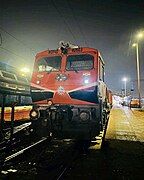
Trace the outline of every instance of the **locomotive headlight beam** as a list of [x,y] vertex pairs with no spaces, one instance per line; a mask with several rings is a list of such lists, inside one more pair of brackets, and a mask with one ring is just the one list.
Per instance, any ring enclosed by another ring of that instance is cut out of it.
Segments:
[[90,81],[90,73],[84,73],[83,76],[83,82],[84,84],[88,84]]
[[83,82],[85,83],[83,84],[88,84],[90,80],[89,76],[84,76]]
[[87,84],[89,83],[89,79],[87,78],[88,79],[84,79],[84,83]]

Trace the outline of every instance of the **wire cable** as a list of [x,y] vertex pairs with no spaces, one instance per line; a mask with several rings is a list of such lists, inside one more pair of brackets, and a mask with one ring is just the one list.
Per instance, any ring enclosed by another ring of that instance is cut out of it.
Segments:
[[86,38],[77,20],[77,18],[75,18],[75,14],[73,9],[69,1],[66,1],[68,6],[72,13],[72,15],[77,25],[77,27],[78,27],[81,34],[83,38],[84,42],[85,45],[88,46],[88,44],[86,40]]
[[68,30],[72,36],[75,42],[76,42],[76,37],[73,32],[72,32],[70,27],[69,26],[69,25],[62,14],[61,13],[57,7],[55,2],[53,1],[55,0],[51,0],[52,4],[58,13],[59,15],[62,19],[66,26]]
[[20,40],[10,33],[0,26],[0,30],[1,30],[6,33],[10,36],[12,37],[19,42],[29,49],[30,49],[33,55],[37,54],[36,53],[33,48],[30,47],[25,43]]
[[6,48],[2,47],[0,47],[2,49],[18,57],[26,61],[27,60],[23,57],[18,55],[14,52]]

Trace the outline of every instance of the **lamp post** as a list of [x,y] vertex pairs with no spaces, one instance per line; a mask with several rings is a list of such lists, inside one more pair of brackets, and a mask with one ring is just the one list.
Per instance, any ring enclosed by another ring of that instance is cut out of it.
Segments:
[[124,95],[126,98],[126,93],[127,89],[126,91],[127,78],[123,78],[122,81],[124,81],[124,93],[125,91]]
[[141,108],[141,98],[140,85],[140,69],[139,56],[139,47],[138,43],[134,43],[133,46],[134,47],[136,48],[136,56],[137,70],[137,83],[138,91],[139,105]]
[[139,40],[143,38],[144,36],[144,31],[140,32],[136,35],[137,42],[132,45],[132,46],[136,48],[136,57],[137,71],[137,80],[138,84],[137,82],[138,91],[139,105],[140,108],[141,106],[141,95],[140,88],[141,90],[140,79],[140,70],[139,55],[139,43],[138,45]]

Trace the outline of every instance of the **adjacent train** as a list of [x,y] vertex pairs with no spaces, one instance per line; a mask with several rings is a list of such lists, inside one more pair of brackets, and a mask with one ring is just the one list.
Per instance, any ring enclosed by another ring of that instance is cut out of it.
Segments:
[[[13,67],[4,63],[1,63],[0,61],[0,106],[2,106],[4,104],[4,106],[10,106],[13,102],[17,102],[17,104],[22,105],[27,105],[31,103],[30,90],[29,83],[28,79],[24,76],[21,75],[16,68]],[[4,102],[3,101],[3,97],[5,97],[5,98]]]
[[[61,42],[60,47],[56,50],[48,50],[38,53],[36,56],[31,82],[31,94],[32,100],[34,104],[33,108],[30,113],[30,116],[34,123],[35,124],[40,124],[46,127],[47,131],[52,133],[55,136],[65,138],[90,139],[98,135],[103,128],[106,123],[108,114],[112,103],[112,98],[111,91],[108,90],[106,85],[104,81],[104,70],[105,64],[100,53],[97,49],[92,48],[75,46],[68,43]],[[40,130],[40,126],[36,127]]]
[[29,118],[29,113],[28,113],[30,110],[31,109],[29,105],[32,103],[30,95],[30,88],[28,79],[24,76],[23,76],[19,73],[18,73],[17,69],[9,65],[0,62],[0,117],[1,121],[11,121],[11,107],[15,102],[17,106],[15,109],[15,120],[18,121]]

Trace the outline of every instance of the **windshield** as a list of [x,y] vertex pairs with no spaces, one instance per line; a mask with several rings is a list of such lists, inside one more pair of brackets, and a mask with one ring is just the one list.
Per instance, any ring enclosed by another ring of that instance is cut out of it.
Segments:
[[61,56],[55,56],[51,57],[44,57],[40,59],[37,63],[37,67],[39,72],[48,72],[55,71],[59,71],[59,70],[61,66]]
[[83,54],[81,55],[74,55],[68,56],[67,61],[66,69],[69,70],[76,70],[74,71],[79,70],[88,70],[93,69],[94,63],[94,57],[91,55],[87,54]]

